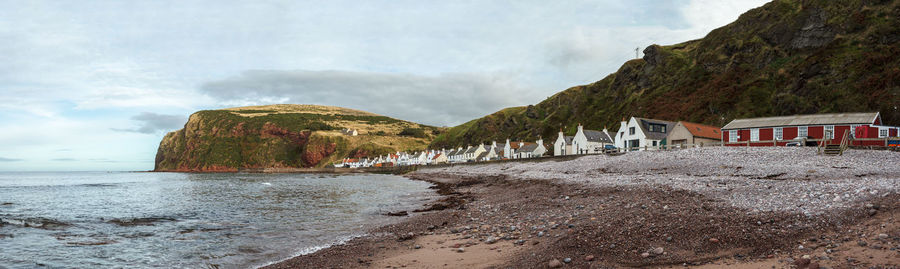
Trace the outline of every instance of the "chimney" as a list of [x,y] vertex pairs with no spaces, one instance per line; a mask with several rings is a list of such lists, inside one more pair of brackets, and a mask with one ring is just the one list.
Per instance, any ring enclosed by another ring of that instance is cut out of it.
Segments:
[[492,148],[496,148],[497,146],[497,145],[496,141],[492,141]]
[[620,128],[625,128],[627,125],[627,121],[626,123],[624,116],[621,122]]
[[541,136],[539,136],[538,140],[536,142],[538,145],[543,146],[543,140]]

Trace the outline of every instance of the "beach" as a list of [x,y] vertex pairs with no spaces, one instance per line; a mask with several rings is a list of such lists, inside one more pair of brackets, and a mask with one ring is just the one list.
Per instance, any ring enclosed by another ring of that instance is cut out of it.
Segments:
[[621,156],[590,155],[568,161],[510,162],[420,169],[406,177],[433,183],[443,199],[405,217],[395,224],[372,228],[367,234],[346,243],[271,265],[266,268],[589,268],[650,267],[821,268],[889,267],[900,264],[900,225],[896,219],[900,202],[899,153],[889,151],[849,150],[842,156],[823,156],[808,148],[700,148],[662,152],[631,152]]

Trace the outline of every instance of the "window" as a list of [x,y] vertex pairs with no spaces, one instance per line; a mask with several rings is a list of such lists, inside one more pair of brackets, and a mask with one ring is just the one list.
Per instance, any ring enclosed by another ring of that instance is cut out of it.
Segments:
[[856,132],[857,128],[861,125],[851,125],[850,128],[850,134],[851,138],[856,138]]
[[736,130],[731,130],[733,131],[729,131],[729,141],[732,142],[736,142],[738,139],[738,131]]
[[883,138],[888,136],[889,132],[889,128],[879,128],[879,138]]
[[824,137],[828,139],[834,139],[835,136],[834,131],[834,126],[832,125],[828,125],[824,127],[825,132]]
[[751,129],[750,136],[750,140],[753,141],[759,141],[759,129]]
[[783,129],[782,127],[778,127],[774,129],[774,135],[776,140],[783,140]]
[[806,138],[808,135],[808,127],[806,126],[802,126],[798,127],[798,137],[802,138]]
[[652,141],[652,146],[656,147],[657,145],[657,141]]
[[629,135],[634,135],[635,133],[635,127],[629,127]]
[[650,124],[649,127],[651,128],[649,128],[651,132],[656,132],[665,133],[666,131],[666,125],[660,124]]

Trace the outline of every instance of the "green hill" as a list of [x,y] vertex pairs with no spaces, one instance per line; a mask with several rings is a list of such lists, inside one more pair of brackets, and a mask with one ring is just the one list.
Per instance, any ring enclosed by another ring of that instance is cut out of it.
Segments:
[[626,117],[637,116],[669,120],[684,120],[720,126],[735,118],[813,113],[879,111],[886,123],[900,122],[900,6],[897,1],[861,0],[812,0],[808,1],[776,0],[742,15],[734,22],[711,32],[702,39],[667,46],[651,45],[644,50],[644,57],[626,62],[614,73],[592,84],[572,87],[535,105],[509,108],[455,127],[435,139],[432,148],[451,147],[508,138],[533,139],[540,135],[553,139],[560,128],[574,134],[576,124],[582,123],[588,128],[617,130],[620,120]]
[[[160,143],[155,166],[155,171],[233,171],[246,168],[321,167],[346,157],[355,157],[375,156],[397,151],[410,151],[424,149],[441,129],[361,111],[335,107],[308,105],[272,105],[199,111],[191,115],[183,129],[167,134]],[[344,128],[357,129],[359,136],[348,136],[341,133]]]

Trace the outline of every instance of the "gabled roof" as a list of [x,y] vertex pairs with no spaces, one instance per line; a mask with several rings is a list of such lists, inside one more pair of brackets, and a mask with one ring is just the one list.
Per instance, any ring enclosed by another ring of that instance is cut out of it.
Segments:
[[510,148],[513,149],[518,149],[520,147],[520,143],[524,143],[521,141],[513,141],[511,142],[510,143]]
[[680,123],[695,137],[709,138],[710,139],[721,140],[721,129],[718,127],[688,122],[682,121],[678,123]]
[[571,145],[574,139],[574,136],[564,136],[564,138],[566,145]]
[[538,148],[538,144],[534,143],[526,143],[525,145],[521,147],[518,151],[523,152],[533,152]]
[[770,117],[741,119],[735,119],[721,129],[739,129],[784,126],[824,125],[845,124],[873,124],[879,116],[879,112],[868,112],[866,113],[846,113],[824,114],[797,115],[789,116]]
[[442,153],[439,153],[435,154],[433,158],[431,159],[433,160],[435,160],[438,159],[441,155],[442,157]]
[[613,139],[610,137],[605,133],[601,131],[591,130],[583,130],[583,132],[589,142],[610,143],[614,143]]
[[477,147],[471,147],[464,152],[465,153],[473,153],[479,148]]
[[[635,117],[636,120],[641,128],[641,130],[644,134],[646,138],[654,140],[662,140],[666,138],[668,134],[676,123],[674,122],[653,119],[639,118]],[[659,124],[666,125],[666,133],[654,132],[649,131],[650,124]]]
[[488,154],[488,152],[486,151],[481,153],[477,156],[477,159],[481,159],[487,156]]

